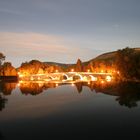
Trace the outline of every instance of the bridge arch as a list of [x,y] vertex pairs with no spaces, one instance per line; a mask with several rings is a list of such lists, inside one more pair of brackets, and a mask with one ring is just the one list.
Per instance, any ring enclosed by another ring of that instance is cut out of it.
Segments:
[[69,78],[69,77],[66,73],[62,73],[59,77],[60,80],[68,80]]
[[49,78],[52,80],[54,79],[54,77],[50,75],[46,77]]
[[83,80],[83,76],[81,74],[77,73],[74,75],[73,76],[73,80],[75,76],[77,76],[81,79],[79,80]]
[[91,77],[91,81],[97,81],[97,77],[92,76],[94,75],[88,75]]
[[68,80],[69,78],[69,76],[65,73],[63,73],[63,76],[67,78],[64,80]]

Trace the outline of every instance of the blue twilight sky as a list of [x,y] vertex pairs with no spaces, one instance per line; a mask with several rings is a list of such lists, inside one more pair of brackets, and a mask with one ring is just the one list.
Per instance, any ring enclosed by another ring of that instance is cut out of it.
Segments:
[[83,61],[90,59],[104,52],[116,50],[127,46],[132,47],[140,47],[140,0],[0,0],[0,52],[3,52],[7,57],[6,61],[12,61],[14,66],[19,66],[23,62],[28,61],[32,59],[38,59],[42,61],[53,61],[58,62],[71,63],[76,62],[77,58],[79,58]]

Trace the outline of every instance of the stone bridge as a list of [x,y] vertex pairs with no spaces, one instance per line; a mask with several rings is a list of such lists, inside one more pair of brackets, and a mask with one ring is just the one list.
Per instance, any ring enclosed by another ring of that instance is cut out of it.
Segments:
[[30,77],[30,80],[46,80],[44,79],[49,80],[58,80],[69,81],[74,80],[89,81],[97,81],[98,78],[106,79],[106,78],[110,79],[112,76],[112,74],[110,73],[100,73],[84,72],[60,72],[56,73],[42,74],[31,75]]

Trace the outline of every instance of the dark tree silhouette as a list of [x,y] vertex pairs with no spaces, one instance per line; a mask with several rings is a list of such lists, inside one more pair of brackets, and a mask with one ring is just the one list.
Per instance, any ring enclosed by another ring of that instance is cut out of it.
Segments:
[[5,59],[5,58],[4,54],[0,52],[0,65],[1,67],[2,63]]
[[119,70],[122,77],[122,78],[127,79],[140,79],[140,52],[135,50],[136,49],[128,48],[127,46],[127,48],[120,50],[117,51],[116,56],[116,66],[118,70]]
[[1,111],[5,108],[5,104],[7,101],[8,100],[0,95],[0,111]]
[[80,72],[83,71],[82,62],[79,58],[77,61],[75,70],[79,72],[80,70]]

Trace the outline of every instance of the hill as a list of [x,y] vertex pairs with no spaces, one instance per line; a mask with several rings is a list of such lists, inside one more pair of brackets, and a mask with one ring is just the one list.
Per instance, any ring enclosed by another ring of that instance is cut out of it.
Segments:
[[[104,62],[102,63],[110,64],[114,63],[114,62],[116,58],[116,52],[118,51],[114,51],[112,52],[108,52],[100,55],[87,61],[83,62],[82,63],[83,67],[86,66],[90,65],[90,63],[99,63]],[[74,67],[77,65],[75,64],[68,64],[53,62],[43,62],[46,64],[53,66],[57,66],[67,69],[65,68]],[[140,48],[134,48],[133,47],[134,51],[139,52],[140,52]]]
[[44,62],[44,64],[47,64],[51,66],[57,66],[61,67],[66,68],[75,64],[67,64],[54,62]]
[[[93,62],[106,61],[106,62],[109,61],[114,61],[116,57],[117,56],[115,56],[117,51],[112,51],[114,52],[110,52],[102,54],[88,61],[84,62],[84,64],[89,64],[87,63]],[[140,52],[140,48],[133,48],[135,52]]]

